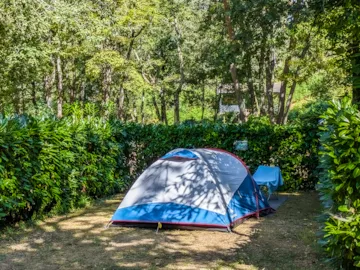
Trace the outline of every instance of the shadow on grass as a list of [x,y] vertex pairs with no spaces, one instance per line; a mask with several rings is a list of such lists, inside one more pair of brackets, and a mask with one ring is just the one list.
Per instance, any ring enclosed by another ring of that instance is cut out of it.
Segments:
[[163,230],[156,234],[154,230],[146,229],[113,227],[108,229],[104,228],[119,203],[120,195],[114,198],[94,207],[74,213],[66,217],[57,217],[49,219],[24,232],[4,236],[0,241],[0,269],[4,270],[11,269],[224,269],[327,269],[320,261],[321,254],[316,247],[315,233],[318,228],[315,218],[320,209],[316,193],[289,194],[289,198],[276,214],[258,219],[249,219],[235,229],[234,233],[203,231]]

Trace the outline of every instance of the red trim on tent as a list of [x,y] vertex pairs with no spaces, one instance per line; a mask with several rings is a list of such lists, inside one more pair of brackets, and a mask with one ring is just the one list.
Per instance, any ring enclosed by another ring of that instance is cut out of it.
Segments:
[[[228,228],[228,226],[222,225],[205,224],[199,223],[194,223],[176,222],[166,222],[158,221],[161,223],[166,225],[166,224],[170,225],[189,226],[205,227],[212,228]],[[150,221],[130,220],[112,220],[113,223],[143,223],[152,224],[156,224],[159,222],[151,221]]]
[[269,207],[265,208],[264,208],[258,211],[254,212],[251,213],[243,216],[237,219],[230,224],[232,226],[237,222],[245,218],[250,217],[256,215],[261,212],[263,211],[270,210],[274,210],[273,208]]
[[[161,223],[167,225],[192,226],[195,227],[218,228],[222,228],[226,229],[230,226],[232,226],[237,222],[241,220],[252,216],[257,215],[257,213],[268,210],[274,210],[270,207],[269,207],[248,214],[241,217],[232,222],[228,225],[216,225],[210,224],[196,223],[176,222],[166,222],[158,221]],[[111,222],[115,224],[118,223],[124,223],[124,224],[128,223],[132,224],[139,223],[152,224],[156,224],[159,222],[152,221],[132,220],[112,220]]]

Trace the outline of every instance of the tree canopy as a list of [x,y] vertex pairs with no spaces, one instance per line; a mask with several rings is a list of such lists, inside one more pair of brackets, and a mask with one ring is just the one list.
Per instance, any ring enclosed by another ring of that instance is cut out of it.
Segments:
[[221,1],[207,0],[106,0],[102,1],[86,0],[2,0],[0,5],[0,110],[2,114],[32,114],[49,113],[61,118],[70,106],[75,103],[83,106],[87,103],[95,104],[102,116],[143,123],[162,122],[167,124],[178,123],[185,120],[218,119],[220,104],[227,97],[239,110],[237,121],[245,121],[252,116],[267,116],[272,123],[285,124],[292,106],[307,100],[327,99],[348,94],[353,96],[354,102],[360,102],[359,2],[355,0],[308,0],[304,1],[272,0],[225,0]]

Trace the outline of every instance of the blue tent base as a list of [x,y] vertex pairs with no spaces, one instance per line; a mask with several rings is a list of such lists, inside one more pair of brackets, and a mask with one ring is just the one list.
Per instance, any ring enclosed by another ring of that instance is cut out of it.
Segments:
[[[195,230],[204,230],[215,231],[230,232],[234,228],[241,224],[248,219],[257,216],[257,213],[259,213],[259,216],[262,217],[270,214],[276,212],[273,208],[269,207],[268,208],[262,209],[258,212],[255,212],[242,217],[238,219],[233,222],[228,226],[223,226],[206,224],[176,223],[172,223],[162,222],[162,229],[174,229]],[[159,226],[157,222],[152,222],[130,221],[118,221],[114,220],[116,221],[112,221],[111,227],[128,227],[135,228],[133,227],[144,228],[155,229]]]
[[[198,230],[215,231],[228,232],[230,228],[224,227],[218,227],[206,226],[186,225],[172,224],[162,223],[162,229],[169,230],[179,230],[177,229],[186,230]],[[134,228],[153,229],[157,229],[158,225],[157,223],[137,223],[117,222],[113,222],[110,227],[119,227]]]

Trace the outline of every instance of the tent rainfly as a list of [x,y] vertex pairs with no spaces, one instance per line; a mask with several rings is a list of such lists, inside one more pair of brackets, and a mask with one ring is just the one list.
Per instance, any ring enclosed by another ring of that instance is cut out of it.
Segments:
[[128,192],[111,219],[112,225],[135,226],[157,226],[160,222],[163,227],[207,228],[229,230],[237,225],[247,217],[257,216],[273,211],[269,205],[266,198],[256,184],[244,162],[235,155],[220,149],[175,149],[158,160],[142,173]]

